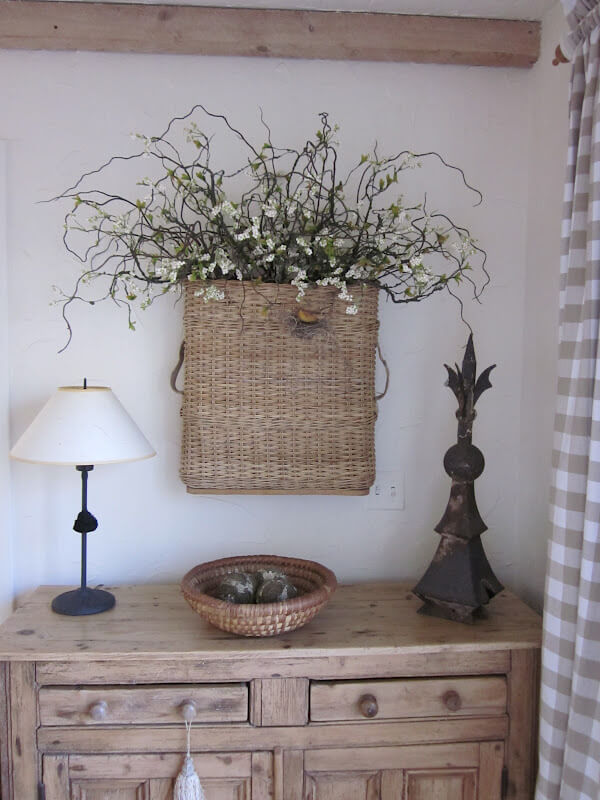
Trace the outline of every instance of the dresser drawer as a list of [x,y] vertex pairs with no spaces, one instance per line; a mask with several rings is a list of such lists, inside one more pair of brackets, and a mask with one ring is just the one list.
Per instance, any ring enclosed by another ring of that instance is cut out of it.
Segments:
[[69,725],[122,725],[179,723],[183,722],[183,706],[188,703],[193,704],[192,713],[194,723],[245,722],[248,718],[248,688],[246,683],[215,685],[173,685],[166,687],[132,687],[42,688],[39,692],[40,721],[42,725],[60,726]]
[[310,721],[356,721],[374,719],[384,720],[417,717],[479,716],[500,715],[506,713],[507,692],[505,679],[501,676],[451,679],[408,679],[365,681],[312,682],[310,692]]

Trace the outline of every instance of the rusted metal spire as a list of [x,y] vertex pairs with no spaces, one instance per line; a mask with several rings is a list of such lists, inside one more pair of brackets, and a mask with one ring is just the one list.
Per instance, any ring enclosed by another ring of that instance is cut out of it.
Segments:
[[495,365],[489,367],[477,378],[475,352],[471,333],[467,344],[461,370],[456,364],[454,369],[444,364],[449,375],[446,384],[456,396],[458,403],[456,415],[458,421],[457,442],[445,454],[444,467],[452,482],[449,501],[442,518],[435,529],[442,537],[430,566],[413,591],[425,604],[418,610],[422,613],[468,623],[485,615],[484,605],[503,588],[491,569],[479,536],[488,529],[481,517],[475,500],[474,481],[482,474],[485,464],[483,454],[472,442],[473,422],[476,416],[475,406],[482,393],[491,387],[489,376]]

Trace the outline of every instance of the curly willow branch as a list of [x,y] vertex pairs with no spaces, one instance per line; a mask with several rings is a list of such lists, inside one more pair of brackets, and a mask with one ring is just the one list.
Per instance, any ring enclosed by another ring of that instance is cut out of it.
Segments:
[[[144,309],[163,293],[180,292],[183,281],[196,282],[196,293],[208,301],[219,301],[219,294],[211,281],[225,279],[250,281],[256,289],[261,282],[290,283],[297,287],[299,301],[312,284],[335,286],[348,314],[361,313],[351,288],[361,282],[382,288],[395,304],[418,302],[446,288],[456,297],[456,287],[464,280],[476,300],[489,282],[485,252],[473,241],[467,227],[456,224],[446,212],[428,210],[426,194],[421,201],[406,202],[399,189],[403,173],[431,156],[445,169],[459,173],[463,186],[482,200],[482,194],[467,181],[464,171],[433,151],[417,154],[404,150],[391,157],[380,157],[377,145],[354,164],[344,176],[339,176],[337,130],[325,112],[319,113],[319,129],[298,148],[276,146],[261,108],[260,119],[267,140],[260,146],[254,144],[222,114],[213,113],[198,103],[188,113],[173,118],[159,136],[134,135],[142,141],[145,149],[133,155],[114,155],[95,169],[85,172],[72,186],[51,200],[69,200],[72,206],[65,216],[64,246],[85,265],[72,290],[62,294],[62,311],[70,343],[73,334],[67,311],[75,300],[93,304],[108,298],[127,309],[130,327],[135,327],[131,304],[138,301]],[[140,177],[129,197],[112,191],[103,185],[120,164],[146,158],[152,178]],[[212,167],[214,148],[228,133],[242,149],[241,163],[228,170]],[[193,119],[198,114],[219,131],[205,133]]]

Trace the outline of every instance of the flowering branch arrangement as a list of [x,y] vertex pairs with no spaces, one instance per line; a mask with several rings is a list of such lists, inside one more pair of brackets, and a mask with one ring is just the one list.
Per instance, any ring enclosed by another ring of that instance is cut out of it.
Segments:
[[[425,202],[408,203],[398,190],[403,171],[418,167],[428,157],[437,158],[445,168],[456,170],[472,192],[461,170],[446,163],[437,153],[414,154],[405,150],[391,157],[381,157],[376,150],[361,156],[350,170],[340,176],[337,131],[323,112],[315,136],[298,149],[274,146],[267,124],[264,144],[256,147],[222,115],[211,113],[199,104],[183,117],[175,117],[161,136],[134,135],[144,148],[133,156],[115,156],[54,199],[69,199],[73,206],[66,216],[64,239],[67,249],[86,265],[71,292],[62,294],[63,314],[71,335],[66,309],[75,299],[92,303],[109,298],[128,309],[130,327],[134,326],[131,304],[136,301],[145,309],[158,295],[180,291],[185,280],[197,284],[195,294],[207,301],[223,300],[223,292],[211,283],[215,280],[286,283],[297,287],[299,301],[311,285],[334,286],[350,315],[360,312],[351,287],[364,282],[381,288],[395,304],[420,301],[467,278],[477,298],[482,288],[470,274],[475,259],[480,264],[486,284],[485,255],[464,227],[458,226],[444,213],[429,211]],[[140,178],[132,198],[87,187],[88,181],[119,161],[146,160],[151,177]],[[200,112],[218,122],[243,145],[242,163],[230,172],[212,165],[211,139],[191,117]],[[172,140],[177,125],[183,127],[184,149],[179,150]]]

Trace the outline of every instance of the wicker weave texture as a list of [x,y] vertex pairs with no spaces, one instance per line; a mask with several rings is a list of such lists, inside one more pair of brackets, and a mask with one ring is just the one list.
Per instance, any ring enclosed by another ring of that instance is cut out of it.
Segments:
[[[183,427],[180,476],[190,491],[204,492],[365,494],[375,479],[374,427],[377,414],[374,382],[378,324],[377,315],[378,289],[365,286],[352,287],[360,311],[355,315],[346,314],[347,303],[338,299],[335,287],[311,288],[299,305],[295,286],[264,284],[258,286],[236,281],[222,281],[215,284],[225,292],[225,300],[207,302],[194,295],[194,283],[186,285],[184,319],[185,355],[185,379],[182,411]],[[310,312],[317,321],[306,325],[297,318],[299,310]]]
[[[338,584],[333,572],[317,562],[279,556],[257,555],[224,558],[196,566],[183,577],[181,586],[185,599],[194,611],[211,624],[222,630],[244,636],[263,637],[275,635],[296,629],[308,623],[326,604]],[[211,595],[224,577],[233,572],[255,572],[266,569],[282,570],[298,590],[300,596],[284,602],[260,604],[234,604],[217,599]]]

